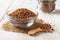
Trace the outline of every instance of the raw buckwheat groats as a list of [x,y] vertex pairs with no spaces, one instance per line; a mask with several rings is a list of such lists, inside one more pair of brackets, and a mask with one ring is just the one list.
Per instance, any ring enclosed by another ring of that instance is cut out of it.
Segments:
[[18,9],[13,12],[10,14],[8,15],[14,18],[25,19],[36,16],[37,15],[33,12],[25,8],[20,8],[22,9]]

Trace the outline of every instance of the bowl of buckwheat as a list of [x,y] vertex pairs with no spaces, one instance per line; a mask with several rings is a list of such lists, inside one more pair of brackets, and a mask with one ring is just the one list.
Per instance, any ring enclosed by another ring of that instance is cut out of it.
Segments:
[[37,18],[38,14],[38,13],[32,11],[32,10],[25,8],[19,8],[15,10],[12,10],[8,11],[7,15],[9,20],[11,21],[11,24],[12,22],[15,27],[26,28],[31,27],[34,23]]

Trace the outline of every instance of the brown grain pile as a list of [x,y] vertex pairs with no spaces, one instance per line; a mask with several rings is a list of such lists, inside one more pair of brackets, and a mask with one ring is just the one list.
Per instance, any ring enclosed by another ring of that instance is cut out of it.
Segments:
[[13,18],[21,19],[25,19],[36,16],[36,14],[30,10],[29,10],[25,8],[19,8],[21,9],[17,9],[8,15],[11,16]]

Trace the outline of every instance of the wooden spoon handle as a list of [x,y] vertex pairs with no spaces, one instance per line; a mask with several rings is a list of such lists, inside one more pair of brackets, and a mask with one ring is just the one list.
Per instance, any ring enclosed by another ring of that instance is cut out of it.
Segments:
[[38,32],[42,31],[42,29],[38,28],[34,29],[33,29],[28,32],[29,35],[33,35],[37,33]]

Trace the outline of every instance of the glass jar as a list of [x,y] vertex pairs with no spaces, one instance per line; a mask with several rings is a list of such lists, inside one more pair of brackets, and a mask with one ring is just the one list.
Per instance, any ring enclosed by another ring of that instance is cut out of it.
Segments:
[[[56,0],[38,0],[40,6],[41,6],[41,10],[46,13],[50,13],[55,11],[55,4]],[[42,5],[40,5],[40,4],[41,4]]]

